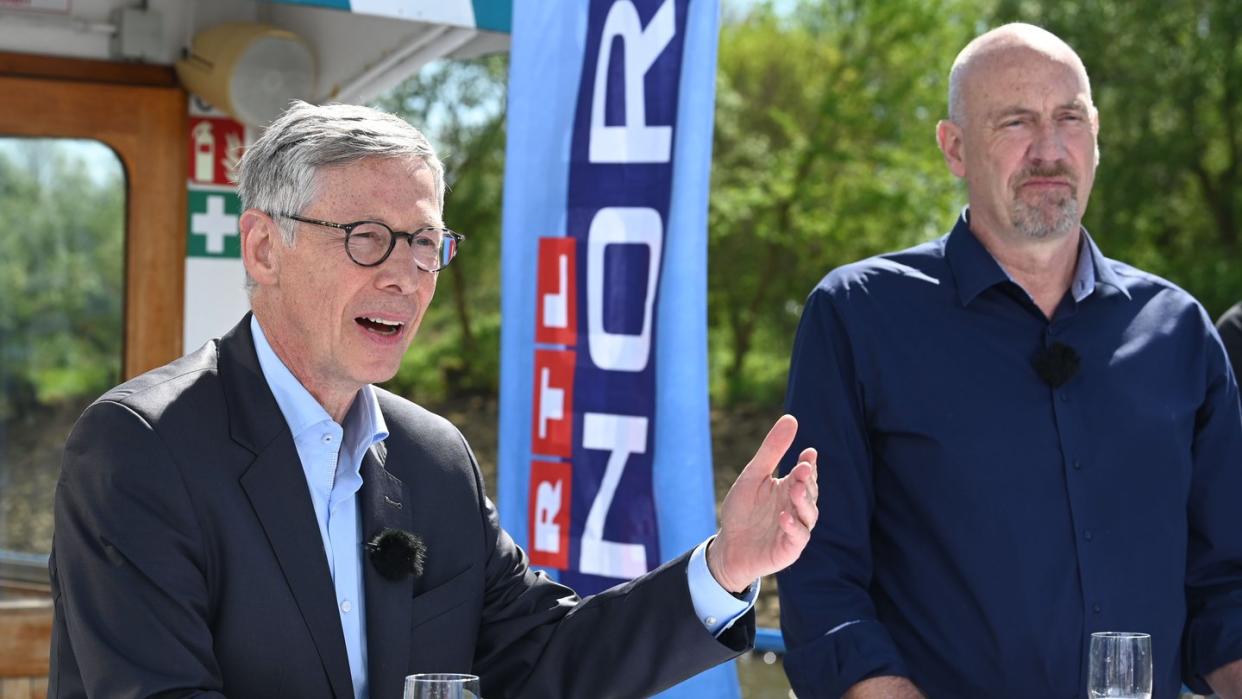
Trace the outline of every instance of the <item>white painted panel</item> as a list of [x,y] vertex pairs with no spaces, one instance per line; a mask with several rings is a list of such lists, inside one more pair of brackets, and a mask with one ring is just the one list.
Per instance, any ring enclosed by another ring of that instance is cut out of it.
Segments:
[[360,14],[370,14],[431,23],[448,24],[471,28],[476,27],[472,1],[468,0],[439,0],[435,2],[408,0],[350,0],[351,11]]
[[184,351],[188,353],[198,349],[204,343],[227,332],[249,309],[249,302],[244,289],[244,268],[241,260],[234,258],[211,258],[195,257],[186,259],[184,336]]

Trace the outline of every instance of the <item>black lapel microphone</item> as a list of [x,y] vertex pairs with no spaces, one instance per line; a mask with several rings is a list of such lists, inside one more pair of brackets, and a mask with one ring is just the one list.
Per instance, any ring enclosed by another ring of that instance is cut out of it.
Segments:
[[1080,357],[1072,347],[1056,341],[1051,346],[1044,348],[1037,352],[1032,360],[1032,365],[1039,377],[1052,388],[1058,388],[1066,383],[1075,376],[1080,367]]
[[364,545],[374,567],[381,576],[391,581],[398,581],[408,576],[418,577],[422,576],[426,555],[426,546],[418,535],[398,529],[386,528],[375,535]]

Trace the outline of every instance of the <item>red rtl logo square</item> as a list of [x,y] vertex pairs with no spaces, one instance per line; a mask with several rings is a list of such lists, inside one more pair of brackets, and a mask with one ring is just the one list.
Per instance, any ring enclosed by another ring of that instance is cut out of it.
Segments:
[[529,555],[532,565],[562,570],[567,570],[569,562],[569,539],[572,484],[572,468],[569,462],[550,462],[534,460],[531,464],[528,511],[530,540]]
[[570,346],[577,344],[577,308],[576,239],[568,237],[544,237],[539,239],[536,305],[536,325],[535,342],[542,344],[558,344]]
[[573,399],[575,352],[562,350],[536,350],[534,366],[531,449],[534,454],[569,458],[572,454],[573,418]]

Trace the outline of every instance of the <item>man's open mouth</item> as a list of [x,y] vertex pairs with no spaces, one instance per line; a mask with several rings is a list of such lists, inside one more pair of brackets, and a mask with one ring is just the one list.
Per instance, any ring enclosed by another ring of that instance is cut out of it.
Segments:
[[404,323],[369,317],[358,317],[354,320],[364,328],[373,332],[383,335],[394,335],[400,332]]

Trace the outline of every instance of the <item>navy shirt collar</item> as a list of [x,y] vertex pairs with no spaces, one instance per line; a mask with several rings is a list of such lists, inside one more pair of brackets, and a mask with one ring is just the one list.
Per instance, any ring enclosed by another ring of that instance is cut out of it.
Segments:
[[1113,288],[1127,299],[1131,298],[1130,292],[1110,262],[1105,258],[1085,228],[1082,231],[1085,248],[1090,254],[1096,282],[1101,283]]
[[[1000,283],[1014,281],[971,231],[969,227],[969,207],[963,209],[945,244],[945,257],[954,277],[960,303],[965,306],[984,291]],[[1081,234],[1077,268],[1071,286],[1071,293],[1076,302],[1081,302],[1095,291],[1098,284],[1105,284],[1116,289],[1128,298],[1129,294],[1116,273],[1108,263],[1084,227]]]

